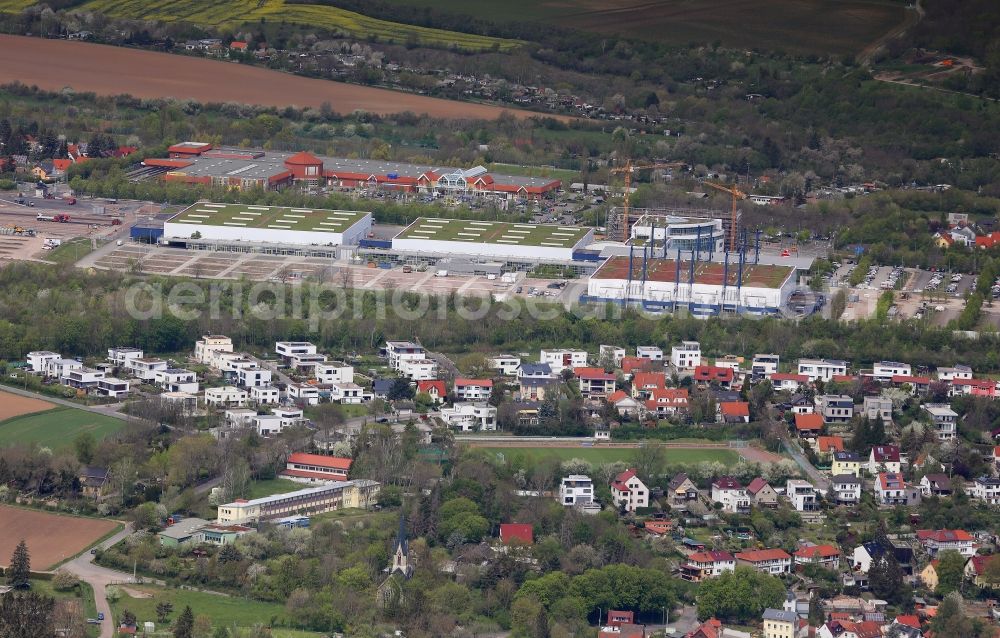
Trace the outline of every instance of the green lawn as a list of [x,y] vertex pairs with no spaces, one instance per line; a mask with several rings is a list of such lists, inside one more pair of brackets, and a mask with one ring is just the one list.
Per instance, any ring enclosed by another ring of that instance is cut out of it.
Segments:
[[27,444],[36,443],[41,446],[56,450],[71,446],[78,435],[84,432],[90,432],[96,440],[100,440],[122,429],[126,425],[124,420],[69,407],[57,407],[46,411],[17,417],[0,422],[0,447],[16,444]]
[[93,244],[90,238],[80,237],[63,242],[59,247],[47,252],[44,259],[62,264],[75,262],[92,252],[93,248]]
[[[79,600],[84,618],[96,618],[97,612],[93,591],[90,585],[81,581],[73,590],[61,592],[54,589],[50,580],[33,579],[31,581],[31,591],[42,595],[51,597],[57,600]],[[97,625],[87,625],[87,635],[95,637],[100,633]]]
[[276,494],[289,492],[307,488],[308,485],[281,478],[274,479],[255,481],[250,488],[249,497],[251,499],[259,498]]
[[430,218],[419,218],[398,235],[402,239],[415,239],[532,246],[573,247],[591,230],[583,227],[551,225]]
[[[620,461],[626,462],[633,458],[634,450],[625,448],[496,448],[486,447],[482,449],[495,454],[501,454],[508,460],[522,459],[527,463],[534,463],[547,458],[553,458],[562,461],[578,458],[596,464]],[[735,465],[740,458],[736,451],[728,449],[679,449],[665,448],[667,464],[692,464],[717,461],[727,465]]]
[[[170,616],[171,621],[175,620],[186,606],[190,606],[195,616],[203,614],[209,616],[216,627],[221,625],[247,627],[257,624],[270,625],[273,617],[275,625],[289,624],[290,620],[282,604],[257,601],[209,593],[145,585],[127,587],[132,590],[152,594],[147,598],[133,598],[123,591],[120,599],[112,603],[112,611],[117,619],[124,608],[135,614],[140,625],[146,621],[155,622],[158,630],[164,629],[156,621],[155,606],[160,602],[170,602],[173,606],[173,612]],[[271,631],[274,638],[314,638],[322,635],[312,632],[276,628]]]

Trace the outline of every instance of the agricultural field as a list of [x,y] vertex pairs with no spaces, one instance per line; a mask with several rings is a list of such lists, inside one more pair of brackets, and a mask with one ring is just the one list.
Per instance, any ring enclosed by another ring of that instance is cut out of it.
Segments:
[[[56,92],[70,85],[74,90],[106,95],[128,94],[145,99],[190,99],[202,102],[234,102],[279,107],[294,106],[319,108],[326,102],[339,114],[360,110],[383,115],[408,111],[437,118],[495,119],[506,113],[519,118],[537,117],[535,112],[484,104],[461,102],[372,87],[302,77],[254,66],[203,58],[73,41],[0,35],[0,83],[21,82]],[[560,116],[565,122],[571,118]]]
[[0,422],[0,447],[18,444],[34,444],[56,450],[72,446],[75,438],[81,433],[89,432],[96,440],[100,440],[122,429],[126,425],[124,420],[87,411],[68,407],[58,407],[41,412],[13,417]]
[[[483,447],[482,449],[492,454],[501,455],[508,461],[520,460],[526,464],[533,464],[546,459],[562,461],[578,458],[593,464],[599,464],[615,462],[627,462],[634,456],[635,450],[630,448],[555,447],[522,448],[518,447]],[[665,456],[667,464],[695,464],[703,462],[718,462],[728,465],[735,465],[740,458],[737,451],[724,448],[702,449],[676,448],[665,448]]]
[[12,418],[44,411],[54,407],[54,404],[43,400],[0,391],[0,422],[7,420]]
[[118,529],[120,525],[114,521],[57,514],[41,511],[0,505],[0,564],[6,565],[14,549],[23,537],[30,552],[33,570],[46,570],[78,554]]
[[[397,43],[416,42],[424,45],[455,48],[473,51],[497,49],[510,50],[521,44],[517,41],[402,24],[373,18],[335,7],[305,4],[287,4],[282,0],[218,0],[211,2],[200,2],[196,0],[91,0],[76,8],[85,12],[99,12],[117,18],[171,22],[186,22],[213,27],[232,26],[262,22],[282,22],[343,32],[360,39],[372,37]],[[0,11],[18,12],[35,3],[24,0],[0,0]]]
[[[605,34],[618,34],[683,46],[693,42],[704,43],[720,42],[730,47],[782,50],[795,53],[812,53],[855,54],[903,22],[905,11],[903,3],[886,0],[847,0],[840,2],[829,0],[789,0],[757,2],[750,0],[612,0],[606,3],[595,0],[542,0],[512,0],[501,5],[483,0],[441,0],[434,5],[440,11],[463,14],[496,22],[546,21],[556,25]],[[400,4],[423,6],[423,0],[391,0]]]
[[189,605],[195,615],[207,615],[212,619],[214,626],[240,627],[245,628],[260,624],[271,627],[272,638],[319,638],[321,634],[272,626],[290,623],[289,615],[282,604],[250,600],[218,594],[145,585],[130,585],[122,588],[122,597],[111,605],[116,619],[125,608],[135,614],[140,625],[145,621],[156,621],[155,606],[161,602],[170,602],[174,607],[169,620],[173,620]]

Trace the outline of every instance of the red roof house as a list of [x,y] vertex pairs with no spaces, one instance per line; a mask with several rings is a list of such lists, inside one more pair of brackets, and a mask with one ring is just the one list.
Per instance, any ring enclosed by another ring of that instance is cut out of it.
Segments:
[[502,543],[509,544],[515,541],[521,544],[528,545],[533,545],[533,526],[530,524],[505,523],[500,525],[500,530],[499,537]]
[[693,378],[694,382],[700,385],[706,385],[712,383],[717,383],[723,387],[727,387],[731,386],[734,379],[734,372],[733,368],[712,366],[697,366],[694,371]]
[[737,422],[749,423],[750,419],[749,403],[741,401],[733,401],[731,402],[723,402],[719,403],[719,412],[723,421],[728,423]]
[[309,483],[316,482],[339,481],[347,480],[352,461],[352,459],[305,453],[293,453],[287,458],[286,469],[281,472],[279,476],[295,481]]
[[823,416],[820,414],[813,413],[811,414],[795,414],[795,426],[799,436],[803,438],[813,438],[819,435],[822,430],[823,424]]
[[417,393],[425,393],[429,395],[435,403],[441,403],[447,396],[447,388],[444,380],[425,380],[417,382]]

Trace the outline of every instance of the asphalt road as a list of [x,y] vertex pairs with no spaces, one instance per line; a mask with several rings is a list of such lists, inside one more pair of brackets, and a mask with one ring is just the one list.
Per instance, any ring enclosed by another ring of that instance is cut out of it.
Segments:
[[[104,614],[105,619],[100,626],[100,638],[114,638],[114,620],[106,596],[107,585],[128,580],[132,577],[127,574],[102,567],[93,563],[94,556],[88,550],[74,559],[63,565],[64,569],[78,576],[82,581],[86,582],[93,588],[97,611]],[[121,541],[132,532],[131,524],[127,524],[124,529],[97,546],[102,549],[106,549]]]

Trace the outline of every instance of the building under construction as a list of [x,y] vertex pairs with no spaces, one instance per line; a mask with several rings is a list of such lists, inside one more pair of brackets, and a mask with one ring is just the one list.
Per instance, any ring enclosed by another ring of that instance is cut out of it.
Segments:
[[[719,220],[724,234],[724,241],[727,246],[735,246],[735,238],[738,238],[742,225],[742,211],[737,210],[734,226],[732,212],[715,209],[672,208],[629,208],[629,217],[627,227],[629,228],[628,239],[637,238],[634,230],[637,225],[642,227],[642,221],[656,221],[660,227],[664,226],[667,219],[674,219],[678,218],[692,220]],[[610,209],[608,219],[607,237],[613,239],[621,236],[625,226],[624,209],[616,206]]]
[[697,250],[667,250],[666,246],[656,247],[651,245],[631,246],[628,255],[611,257],[591,276],[585,301],[620,303],[624,305],[639,305],[648,310],[661,311],[687,310],[694,315],[705,317],[727,313],[745,313],[759,315],[776,314],[785,306],[796,285],[796,265],[761,264],[758,240],[751,251],[744,231],[741,235],[736,253],[725,250],[715,256],[717,261],[705,260]]

